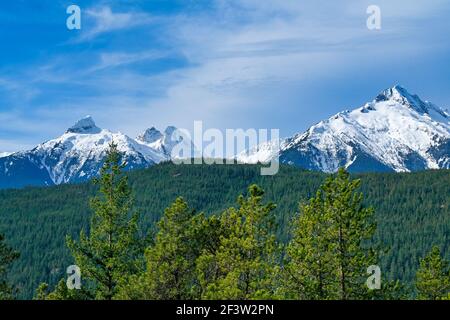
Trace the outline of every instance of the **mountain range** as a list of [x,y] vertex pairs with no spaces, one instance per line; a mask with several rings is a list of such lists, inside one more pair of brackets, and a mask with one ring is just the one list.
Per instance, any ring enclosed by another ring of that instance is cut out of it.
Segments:
[[[243,163],[268,162],[277,157],[280,162],[297,166],[307,169],[334,173],[339,167],[346,167],[350,172],[387,171],[405,172],[429,169],[450,168],[450,113],[428,101],[424,101],[401,86],[398,85],[380,92],[371,102],[351,111],[346,110],[318,123],[307,130],[282,140],[278,143],[269,142],[258,145],[237,155],[236,159]],[[17,152],[12,154],[0,153],[0,188],[18,188],[30,185],[39,186],[83,182],[95,177],[101,168],[109,143],[113,140],[124,155],[128,170],[147,167],[163,161],[170,161],[172,148],[180,143],[192,143],[179,138],[173,139],[173,134],[177,129],[171,125],[162,132],[152,127],[134,139],[122,133],[116,133],[98,127],[89,115],[71,127],[60,137],[40,144],[31,150]]]
[[115,133],[108,130],[98,128],[91,116],[89,116],[80,120],[71,127],[60,137],[40,144],[31,150],[18,152],[0,157],[0,188],[18,188],[30,185],[38,186],[55,185],[66,183],[74,183],[86,181],[96,176],[101,168],[107,149],[112,141],[118,145],[118,149],[123,153],[127,165],[126,170],[148,167],[162,161],[170,160],[171,148],[182,141],[171,141],[172,133],[177,129],[169,126],[163,133],[152,127],[135,139],[119,132]]

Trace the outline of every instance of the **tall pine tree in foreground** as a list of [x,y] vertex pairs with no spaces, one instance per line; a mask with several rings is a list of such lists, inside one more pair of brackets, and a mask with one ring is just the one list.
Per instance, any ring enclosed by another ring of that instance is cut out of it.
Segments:
[[373,237],[376,227],[373,221],[373,210],[362,205],[363,195],[355,191],[361,185],[359,180],[350,180],[349,174],[341,168],[335,176],[329,177],[313,199],[308,204],[301,207],[301,213],[296,220],[292,242],[288,246],[286,267],[285,268],[286,278],[284,291],[289,298],[312,299],[362,299],[367,298],[369,293],[365,283],[367,276],[366,271],[368,266],[376,264],[377,260],[375,252],[367,246],[367,241]]
[[103,166],[100,173],[100,177],[93,182],[100,186],[99,195],[91,199],[91,206],[94,212],[91,221],[89,233],[87,235],[82,229],[79,242],[67,236],[67,244],[72,253],[76,265],[81,269],[82,285],[82,290],[68,290],[63,279],[53,292],[46,295],[46,284],[41,285],[38,290],[38,299],[101,299],[110,300],[115,298],[119,287],[142,268],[142,258],[145,241],[138,236],[138,215],[132,212],[132,197],[127,178],[122,172],[126,164],[121,162],[122,156],[115,143],[111,143]]
[[15,260],[19,257],[19,253],[15,251],[7,245],[4,241],[4,236],[0,233],[0,300],[8,300],[13,298],[13,289],[7,282],[7,272],[10,265]]
[[133,277],[129,283],[121,287],[119,297],[123,299],[156,300],[169,300],[194,299],[192,289],[194,285],[195,273],[195,261],[199,253],[201,244],[196,241],[196,230],[204,218],[202,214],[196,216],[195,213],[182,198],[177,198],[175,202],[166,210],[163,216],[157,225],[158,229],[154,242],[145,252],[146,262],[146,271],[139,275]]
[[95,197],[91,201],[91,206],[94,212],[91,222],[89,236],[81,231],[79,243],[68,237],[68,245],[71,250],[77,264],[80,268],[84,279],[89,281],[93,296],[97,299],[113,299],[117,292],[118,286],[140,270],[142,262],[141,260],[144,242],[138,235],[138,215],[132,212],[132,200],[131,191],[128,184],[127,176],[122,173],[126,164],[121,162],[122,155],[118,150],[116,144],[111,143],[105,162],[101,170],[99,179],[94,182],[100,185],[100,195]]
[[439,247],[434,246],[428,255],[420,261],[420,267],[416,275],[416,286],[418,297],[418,299],[427,300],[441,300],[450,298],[450,269],[449,262],[442,258]]
[[273,212],[275,205],[271,203],[263,204],[263,198],[264,192],[259,186],[253,185],[248,188],[248,197],[240,196],[238,200],[239,208],[231,208],[222,213],[219,219],[221,234],[219,238],[220,243],[215,251],[205,251],[197,260],[197,271],[203,299],[236,299],[241,300],[274,298],[276,293],[279,257],[279,248],[276,242],[274,233],[275,229]]
[[336,281],[338,276],[335,251],[337,247],[333,237],[331,212],[325,208],[323,197],[323,190],[318,190],[316,197],[311,199],[308,204],[300,204],[300,214],[297,219],[293,219],[293,238],[288,245],[286,250],[288,258],[284,267],[284,295],[289,299],[312,300],[337,298]]

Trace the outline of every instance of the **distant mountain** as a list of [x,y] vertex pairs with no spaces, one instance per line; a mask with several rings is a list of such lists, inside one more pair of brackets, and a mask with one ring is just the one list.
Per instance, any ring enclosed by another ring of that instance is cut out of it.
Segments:
[[32,185],[52,185],[64,183],[73,183],[86,181],[97,175],[102,165],[109,143],[113,141],[118,144],[118,148],[124,155],[124,159],[127,163],[127,169],[133,169],[147,167],[159,162],[169,160],[171,148],[180,141],[171,141],[171,134],[177,129],[173,127],[168,127],[163,134],[153,128],[148,130],[137,139],[133,139],[122,133],[114,133],[108,130],[98,128],[92,118],[88,116],[71,127],[60,137],[41,144],[31,150],[16,153],[0,157],[0,188],[14,188]]
[[173,148],[176,146],[183,150],[191,151],[191,156],[186,156],[180,155],[184,158],[190,158],[196,153],[196,149],[192,141],[188,140],[184,140],[177,132],[177,128],[173,126],[169,126],[162,132],[158,131],[157,129],[153,127],[147,130],[142,134],[137,137],[137,142],[145,145],[155,151],[159,154],[163,156],[163,160],[171,160],[173,157],[178,158],[181,156],[176,152],[172,153]]
[[339,167],[345,167],[352,172],[385,171],[407,172],[428,169],[450,168],[450,116],[448,112],[429,102],[421,100],[417,95],[410,94],[405,88],[397,85],[382,92],[372,101],[352,111],[341,112],[311,127],[305,132],[297,134],[280,142],[280,148],[276,151],[274,143],[266,143],[244,152],[237,156],[238,161],[245,163],[267,162],[278,155],[280,162],[294,165],[308,169],[334,173]]
[[[374,100],[352,111],[344,111],[311,127],[305,132],[297,134],[280,142],[280,148],[276,148],[277,143],[265,143],[235,156],[239,162],[248,163],[267,162],[276,157],[283,163],[294,165],[307,169],[334,173],[339,167],[344,167],[353,172],[370,172],[389,171],[404,172],[428,169],[450,168],[450,116],[448,112],[410,93],[400,85],[382,91]],[[71,127],[60,137],[41,144],[31,150],[7,154],[0,154],[0,188],[16,188],[31,185],[49,185],[82,182],[97,176],[102,165],[109,143],[113,140],[124,155],[128,170],[147,167],[163,161],[171,160],[172,149],[179,143],[190,144],[189,149],[183,148],[197,154],[193,143],[180,138],[172,140],[173,133],[178,129],[170,126],[162,132],[153,127],[145,131],[135,139],[121,133],[116,133],[97,127],[93,119],[88,116]]]

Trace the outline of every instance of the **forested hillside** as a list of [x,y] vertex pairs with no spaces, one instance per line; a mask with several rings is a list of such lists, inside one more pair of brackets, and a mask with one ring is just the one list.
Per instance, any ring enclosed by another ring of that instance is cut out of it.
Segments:
[[[179,196],[183,196],[191,206],[208,214],[214,214],[234,204],[238,195],[244,192],[250,184],[257,183],[265,190],[267,199],[277,204],[276,213],[280,240],[287,241],[291,217],[297,212],[299,203],[312,197],[327,176],[321,173],[304,171],[284,165],[276,176],[260,176],[259,166],[254,165],[178,166],[166,163],[148,169],[130,172],[130,180],[137,209],[141,214],[146,228],[141,232],[148,232],[170,204]],[[362,180],[362,191],[368,205],[374,206],[378,225],[376,241],[391,249],[383,258],[382,271],[390,277],[410,282],[413,278],[421,258],[436,244],[442,248],[446,257],[450,255],[449,243],[450,229],[450,170],[410,173],[368,174],[358,175]],[[66,267],[72,263],[65,241],[66,234],[77,237],[82,227],[87,227],[91,213],[88,200],[95,192],[94,187],[90,183],[78,185],[63,185],[55,187],[0,191],[0,233],[4,233],[9,244],[22,254],[13,267],[10,280],[20,289],[20,297],[30,298],[40,282],[48,282],[52,285],[62,277]]]

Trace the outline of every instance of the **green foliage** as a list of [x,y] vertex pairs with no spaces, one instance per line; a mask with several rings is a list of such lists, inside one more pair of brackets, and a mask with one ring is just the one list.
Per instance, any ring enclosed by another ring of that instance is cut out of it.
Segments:
[[[248,186],[255,183],[266,191],[265,198],[278,204],[273,213],[277,227],[276,234],[279,242],[286,243],[290,241],[291,220],[298,207],[299,201],[304,202],[312,197],[328,175],[322,173],[305,171],[289,166],[281,166],[278,174],[274,176],[261,176],[259,165],[178,165],[164,163],[145,170],[129,172],[129,181],[133,194],[135,209],[141,213],[141,225],[148,230],[154,230],[164,211],[177,197],[182,196],[190,206],[205,214],[208,221],[212,215],[218,215],[235,204],[236,195],[245,193]],[[442,256],[450,259],[448,231],[450,227],[450,200],[448,193],[450,170],[436,170],[413,173],[379,173],[356,175],[362,181],[360,190],[364,195],[364,206],[375,208],[375,217],[378,227],[371,244],[379,244],[390,249],[387,254],[379,257],[383,279],[399,279],[408,286],[413,285],[420,258],[426,254],[432,243],[443,248]],[[78,240],[80,229],[88,230],[91,213],[88,200],[98,192],[98,185],[87,184],[63,185],[44,188],[28,188],[20,190],[0,190],[0,228],[7,238],[9,244],[21,253],[20,258],[11,265],[10,281],[18,290],[19,298],[31,298],[40,283],[47,282],[52,289],[65,274],[66,268],[75,262],[65,243],[65,234]]]
[[177,198],[175,202],[166,210],[158,225],[158,232],[156,236],[155,243],[146,250],[145,255],[147,264],[145,272],[141,276],[136,276],[126,285],[122,287],[119,297],[125,299],[180,300],[193,298],[192,291],[195,267],[195,260],[199,253],[199,244],[196,240],[196,229],[202,223],[203,215],[194,216],[194,211],[188,208],[188,204],[181,198]]
[[325,210],[330,212],[331,220],[330,218],[332,244],[330,247],[334,253],[335,257],[335,265],[338,271],[337,291],[339,299],[356,299],[367,296],[367,288],[362,280],[366,278],[366,270],[368,266],[378,264],[378,259],[373,249],[369,248],[368,241],[372,239],[376,229],[376,225],[373,220],[374,208],[365,208],[363,205],[363,194],[355,192],[360,185],[360,180],[350,181],[349,175],[342,167],[335,178],[329,177],[322,188],[324,193],[324,202]]
[[248,190],[248,197],[240,196],[238,200],[239,208],[231,208],[222,213],[219,226],[221,233],[219,237],[219,244],[215,251],[205,250],[197,261],[197,271],[201,289],[201,299],[232,299],[236,300],[267,299],[274,298],[277,284],[278,265],[280,261],[278,246],[275,239],[273,210],[275,209],[275,205],[271,203],[263,205],[262,200],[264,194],[263,190],[255,185],[251,185]]
[[4,236],[0,233],[0,300],[8,300],[13,298],[13,289],[7,282],[7,272],[11,264],[19,257],[19,253],[15,251],[4,242],[5,241]]
[[293,219],[293,237],[287,248],[287,257],[284,269],[284,274],[283,293],[287,298],[292,299],[312,300],[317,299],[331,299],[336,297],[335,279],[337,279],[337,267],[335,263],[335,255],[336,245],[334,241],[332,229],[333,229],[331,211],[326,208],[324,198],[323,189],[319,189],[315,197],[310,200],[308,204],[300,204],[300,213],[297,217]]
[[411,294],[406,286],[398,280],[387,280],[382,277],[381,286],[380,290],[371,290],[368,295],[366,299],[377,300],[404,300],[411,299]]
[[87,300],[91,298],[90,293],[82,289],[81,290],[69,289],[64,279],[61,279],[55,287],[53,291],[49,292],[49,285],[45,283],[41,283],[37,289],[35,295],[34,299],[37,300]]
[[445,300],[449,298],[450,294],[450,269],[449,262],[442,258],[440,250],[438,246],[434,246],[430,252],[425,258],[420,261],[420,267],[416,275],[416,287],[419,299],[426,300]]
[[[67,236],[67,244],[71,251],[76,264],[81,270],[84,283],[84,289],[92,298],[110,300],[114,298],[121,283],[126,282],[131,275],[138,273],[141,266],[141,255],[144,242],[138,236],[138,214],[130,214],[132,204],[131,191],[129,187],[127,177],[121,173],[126,164],[121,164],[121,155],[116,144],[112,143],[101,171],[99,179],[93,182],[100,185],[100,195],[95,197],[91,201],[91,206],[94,212],[91,221],[89,234],[81,231],[79,241],[73,240],[71,236]],[[53,295],[64,298],[67,294],[64,281],[60,281]]]
[[313,199],[308,204],[301,206],[301,213],[296,222],[293,239],[288,247],[288,261],[285,268],[288,280],[286,281],[288,297],[299,299],[356,299],[367,298],[368,290],[365,284],[366,268],[377,263],[377,258],[373,250],[369,249],[366,242],[372,238],[375,232],[376,228],[372,218],[373,208],[365,208],[362,204],[362,194],[355,191],[360,185],[360,180],[351,181],[348,173],[341,169],[335,177],[329,177]]

